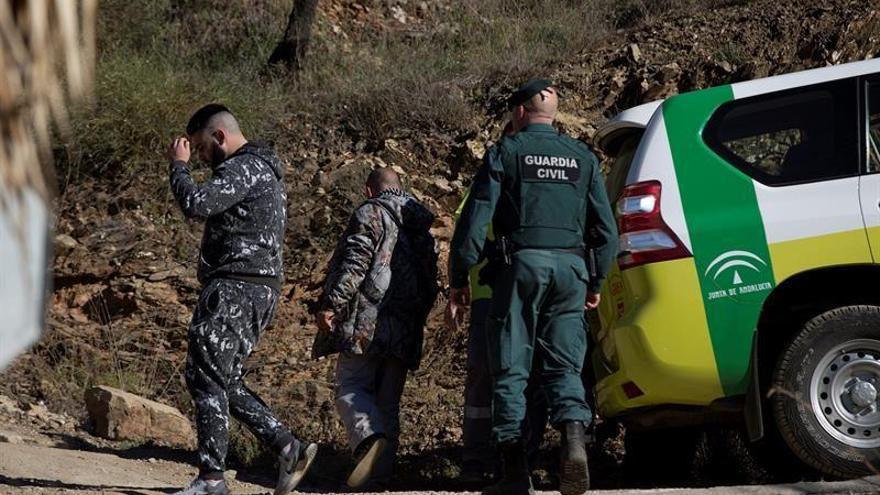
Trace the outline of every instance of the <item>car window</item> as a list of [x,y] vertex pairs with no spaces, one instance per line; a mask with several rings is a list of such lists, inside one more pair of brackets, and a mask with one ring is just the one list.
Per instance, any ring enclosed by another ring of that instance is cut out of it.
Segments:
[[619,148],[610,165],[608,174],[606,180],[606,191],[613,205],[620,197],[626,184],[626,182],[632,163],[643,133],[642,131],[634,131],[624,139]]
[[721,156],[750,176],[762,183],[777,186],[858,175],[858,129],[857,94],[854,80],[846,80],[733,101],[719,109],[707,125],[704,135],[705,142]]
[[732,152],[754,167],[771,176],[781,176],[786,155],[793,147],[800,145],[804,142],[801,129],[792,128],[736,139],[731,139],[724,143]]
[[869,86],[868,95],[868,151],[869,155],[868,166],[868,172],[880,172],[880,83],[874,83]]

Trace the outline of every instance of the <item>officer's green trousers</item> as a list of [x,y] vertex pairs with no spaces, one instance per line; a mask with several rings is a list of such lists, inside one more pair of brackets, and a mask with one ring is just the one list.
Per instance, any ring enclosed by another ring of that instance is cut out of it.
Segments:
[[588,276],[584,260],[577,255],[558,251],[525,249],[514,253],[511,265],[501,269],[495,286],[487,332],[494,387],[493,429],[496,441],[503,442],[519,438],[526,411],[525,390],[530,376],[533,358],[538,353],[542,385],[550,408],[550,419],[553,426],[566,421],[590,422],[591,412],[587,406],[581,374],[587,345],[584,306]]

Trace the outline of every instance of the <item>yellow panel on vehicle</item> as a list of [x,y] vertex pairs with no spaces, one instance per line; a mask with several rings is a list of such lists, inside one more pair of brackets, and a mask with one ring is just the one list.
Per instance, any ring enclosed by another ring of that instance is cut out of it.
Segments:
[[[706,405],[724,395],[720,382],[703,306],[702,294],[693,259],[689,258],[647,265],[613,274],[609,280],[611,301],[607,301],[606,311],[612,311],[613,329],[601,335],[600,352],[617,364],[618,371],[603,379],[597,386],[599,408],[602,415],[611,416],[631,408],[664,404]],[[637,385],[645,394],[629,400],[623,392],[622,385],[631,381]]]
[[866,241],[866,233],[864,228],[850,231],[771,244],[770,251],[775,278],[779,284],[793,275],[816,268],[850,264],[871,263],[872,257]]

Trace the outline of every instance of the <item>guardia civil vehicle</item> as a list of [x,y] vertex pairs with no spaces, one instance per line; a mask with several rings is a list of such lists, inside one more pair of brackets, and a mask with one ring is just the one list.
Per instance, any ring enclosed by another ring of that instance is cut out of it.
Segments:
[[600,312],[601,326],[593,330],[598,410],[606,417],[619,418],[634,432],[632,449],[638,454],[640,433],[677,431],[671,442],[691,427],[739,420],[753,441],[774,437],[790,451],[783,452],[830,476],[847,477],[871,473],[880,463],[880,58],[706,89],[679,95],[624,111],[598,130],[595,142],[611,159],[607,186],[620,228],[620,254],[604,288]]

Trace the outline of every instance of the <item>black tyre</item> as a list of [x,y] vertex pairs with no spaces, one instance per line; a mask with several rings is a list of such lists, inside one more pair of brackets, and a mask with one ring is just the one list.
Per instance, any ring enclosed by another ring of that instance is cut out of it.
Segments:
[[880,350],[880,306],[847,306],[826,312],[809,321],[781,355],[775,368],[770,403],[774,418],[780,434],[790,449],[806,464],[830,476],[845,478],[862,476],[876,471],[880,464]]

